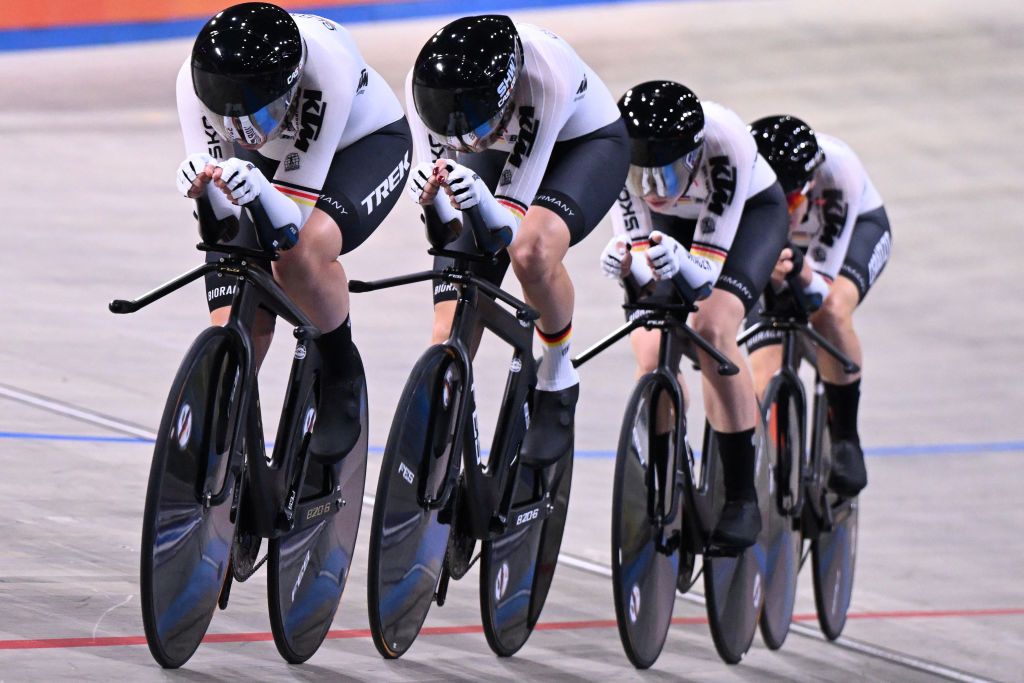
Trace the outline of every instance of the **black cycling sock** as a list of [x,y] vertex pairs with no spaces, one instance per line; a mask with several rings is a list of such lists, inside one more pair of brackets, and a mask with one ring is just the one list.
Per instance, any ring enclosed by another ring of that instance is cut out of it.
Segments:
[[359,363],[353,361],[356,356],[355,346],[353,345],[350,317],[346,317],[345,321],[335,329],[320,336],[316,341],[317,347],[321,356],[323,373],[322,378],[323,382],[331,383],[341,380],[349,379],[361,373],[361,367]]
[[837,385],[824,382],[825,391],[829,406],[829,425],[833,441],[846,440],[859,444],[859,437],[857,425],[860,390],[860,378],[852,383],[845,385]]
[[756,500],[755,472],[756,458],[756,452],[753,441],[754,428],[733,433],[715,432],[719,447],[724,475],[727,500]]

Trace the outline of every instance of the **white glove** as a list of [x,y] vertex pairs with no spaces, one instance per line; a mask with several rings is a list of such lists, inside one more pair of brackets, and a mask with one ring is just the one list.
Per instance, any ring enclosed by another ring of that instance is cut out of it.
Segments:
[[[421,199],[429,181],[433,175],[434,163],[428,162],[420,162],[410,171],[410,181],[407,187],[409,195],[417,204],[422,206]],[[444,192],[439,187],[433,199],[432,204],[443,223],[448,223],[454,220],[460,219],[460,215],[448,200]]]
[[650,245],[646,253],[652,269],[655,273],[657,279],[669,279],[680,270],[679,261],[680,252],[685,252],[684,248],[673,238],[659,231],[653,231],[650,235]]
[[464,210],[477,205],[489,191],[484,183],[472,169],[457,163],[451,162],[448,169],[447,184],[451,192],[451,200],[457,209]]
[[624,277],[623,266],[624,260],[629,254],[629,248],[625,240],[620,236],[617,235],[612,237],[605,247],[600,257],[600,263],[604,276],[610,279],[620,279]]
[[220,162],[216,165],[222,169],[221,179],[227,186],[230,192],[231,202],[241,206],[249,203],[260,195],[266,180],[261,171],[250,163],[234,157]]
[[672,278],[676,273],[681,273],[685,281],[693,290],[699,300],[709,296],[717,273],[713,273],[707,260],[694,256],[673,238],[659,231],[652,231],[650,235],[650,246],[647,251],[648,260],[656,278],[660,280]]
[[830,291],[830,287],[822,275],[816,272],[812,272],[811,282],[803,290],[810,308],[809,312],[813,312],[821,308]]
[[422,204],[421,198],[429,182],[433,175],[434,164],[429,162],[420,162],[413,167],[410,173],[410,182],[406,188],[412,200],[418,204]]
[[179,192],[184,196],[188,198],[195,198],[197,197],[189,194],[193,189],[193,185],[200,172],[209,164],[213,164],[213,159],[209,154],[203,153],[193,153],[186,158],[180,165],[176,175],[176,182]]

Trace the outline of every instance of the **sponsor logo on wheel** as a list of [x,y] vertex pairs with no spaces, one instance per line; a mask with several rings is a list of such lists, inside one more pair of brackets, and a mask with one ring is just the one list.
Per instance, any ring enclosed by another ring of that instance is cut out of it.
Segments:
[[316,412],[314,407],[309,407],[306,413],[303,424],[303,434],[307,434],[311,433],[315,422]]
[[635,624],[639,616],[640,608],[641,596],[639,588],[637,584],[634,584],[631,590],[628,609],[630,622]]
[[503,562],[497,573],[495,581],[495,595],[496,601],[500,601],[504,596],[508,587],[510,570],[507,562]]
[[192,428],[192,410],[189,404],[185,403],[181,408],[176,423],[177,435],[177,439],[180,449],[184,450],[189,442]]
[[752,595],[753,605],[755,609],[758,609],[761,603],[762,591],[761,575],[759,571],[755,576]]

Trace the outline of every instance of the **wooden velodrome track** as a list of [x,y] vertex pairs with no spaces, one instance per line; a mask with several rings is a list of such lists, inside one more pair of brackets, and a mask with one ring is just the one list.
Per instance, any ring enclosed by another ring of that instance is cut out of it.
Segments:
[[[365,515],[354,572],[329,640],[308,664],[291,668],[269,642],[263,574],[234,589],[230,608],[212,621],[212,638],[177,676],[187,679],[500,680],[927,680],[935,677],[1023,681],[1024,603],[1022,527],[1024,314],[1018,277],[1024,241],[1018,206],[1023,185],[1024,11],[1011,0],[980,3],[869,0],[858,3],[754,1],[600,5],[514,13],[565,36],[617,94],[638,80],[669,76],[734,109],[745,119],[788,111],[849,142],[860,154],[886,202],[894,228],[894,258],[856,318],[866,352],[862,426],[872,484],[863,495],[852,619],[838,645],[816,639],[810,577],[802,575],[797,624],[781,652],[770,653],[758,641],[740,666],[727,667],[716,658],[697,598],[677,600],[677,623],[654,670],[638,675],[622,654],[607,575],[612,455],[634,368],[625,344],[584,368],[576,470],[563,557],[539,631],[514,659],[496,660],[480,634],[474,570],[427,619],[428,630],[403,660],[381,661],[366,634],[365,559],[369,515]],[[197,285],[131,317],[116,318],[105,311],[108,299],[136,295],[199,262],[189,204],[175,196],[172,175],[183,153],[173,102],[173,79],[190,43],[186,40],[0,54],[1,223],[0,293],[0,680],[145,680],[165,678],[142,643],[137,574],[140,521],[152,434],[178,360],[206,320],[201,291]],[[423,287],[354,297],[353,318],[371,383],[371,445],[382,447],[401,385],[429,335],[429,290]],[[618,287],[600,277],[596,258],[610,231],[606,222],[568,255],[577,289],[575,349],[594,341],[621,321]],[[352,276],[367,279],[421,269],[429,263],[415,209],[404,199],[378,232],[344,263]],[[369,61],[397,88],[420,45],[444,17],[351,26]],[[485,344],[477,366],[482,422],[494,416],[495,387],[507,362],[504,350]],[[273,425],[290,348],[283,343],[273,349],[262,381],[267,423]],[[368,492],[373,493],[380,448],[372,453]]]

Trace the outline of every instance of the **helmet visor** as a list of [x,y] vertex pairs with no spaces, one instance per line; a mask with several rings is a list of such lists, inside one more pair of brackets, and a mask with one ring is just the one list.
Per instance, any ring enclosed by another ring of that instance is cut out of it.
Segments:
[[[459,152],[468,153],[476,153],[487,149],[501,133],[506,125],[512,111],[511,102],[488,119],[471,129],[464,126],[449,126],[448,132],[433,131],[446,147]],[[462,116],[457,113],[452,115],[453,119]],[[466,131],[459,133],[455,131]]]
[[244,148],[255,149],[280,136],[283,131],[297,88],[293,88],[282,96],[247,116],[222,116],[208,111],[208,118],[216,130],[227,140],[238,143]]
[[672,198],[681,196],[688,190],[700,162],[701,154],[701,147],[694,150],[667,165],[655,167],[630,166],[626,184],[630,192],[639,197],[654,195],[660,198]]

